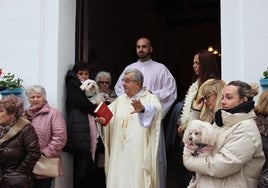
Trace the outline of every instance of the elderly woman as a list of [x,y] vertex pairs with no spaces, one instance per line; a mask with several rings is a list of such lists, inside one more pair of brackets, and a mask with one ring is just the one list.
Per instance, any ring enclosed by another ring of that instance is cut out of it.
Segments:
[[101,72],[98,72],[95,78],[95,80],[97,83],[99,87],[99,90],[103,95],[107,104],[108,104],[114,101],[117,97],[117,96],[114,90],[112,89],[111,88],[112,81],[111,74],[109,72],[103,71],[99,71]]
[[[62,149],[65,145],[67,140],[67,134],[65,121],[60,111],[54,108],[49,105],[46,99],[46,93],[45,88],[39,85],[35,85],[29,87],[26,91],[30,105],[30,106],[25,112],[26,117],[30,120],[39,138],[39,144],[41,149],[42,155],[47,156],[45,157],[51,158],[60,157]],[[35,188],[50,188],[53,178],[39,175],[35,175],[34,179],[35,181]],[[60,159],[59,170],[59,175],[62,176],[63,174],[63,167],[62,162]]]
[[0,158],[1,176],[0,187],[17,188],[29,188],[31,183],[30,181],[31,177],[32,171],[41,154],[39,145],[38,141],[38,137],[33,127],[31,126],[29,121],[22,117],[23,109],[24,104],[22,100],[14,95],[9,95],[0,100]]

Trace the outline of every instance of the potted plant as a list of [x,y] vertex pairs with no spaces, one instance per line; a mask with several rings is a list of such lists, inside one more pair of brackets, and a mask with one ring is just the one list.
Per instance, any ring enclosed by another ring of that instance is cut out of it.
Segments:
[[260,83],[260,87],[261,86],[263,90],[267,90],[268,88],[268,67],[263,73],[263,77],[259,80]]
[[16,78],[14,74],[10,73],[4,74],[1,68],[0,70],[0,91],[1,95],[5,95],[12,94],[18,95],[22,93],[22,89],[23,87],[22,82],[23,80],[19,78]]

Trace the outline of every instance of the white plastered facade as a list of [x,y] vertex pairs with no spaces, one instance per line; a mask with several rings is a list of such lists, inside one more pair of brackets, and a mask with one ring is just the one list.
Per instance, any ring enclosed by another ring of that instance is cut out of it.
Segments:
[[[46,88],[48,101],[51,105],[56,107],[64,113],[64,102],[65,98],[64,77],[67,70],[73,65],[75,53],[75,0],[27,0],[27,4],[24,0],[0,0],[0,67],[4,70],[11,70],[15,75],[24,79],[23,85],[41,84]],[[242,80],[248,82],[258,82],[263,72],[268,66],[268,55],[267,51],[268,37],[268,0],[260,0],[256,1],[248,0],[221,0],[221,32],[222,78],[227,82],[234,80]],[[66,153],[63,153],[65,172],[65,176],[58,178],[53,183],[53,188],[72,188],[72,157]],[[26,97],[24,96],[27,106]]]

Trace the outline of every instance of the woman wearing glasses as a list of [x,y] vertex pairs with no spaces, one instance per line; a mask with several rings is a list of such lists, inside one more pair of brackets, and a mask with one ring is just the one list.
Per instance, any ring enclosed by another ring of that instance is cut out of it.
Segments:
[[[191,119],[192,113],[193,102],[198,99],[198,93],[200,93],[199,89],[207,80],[212,79],[220,79],[221,77],[219,68],[219,63],[217,60],[215,55],[211,53],[206,50],[200,50],[194,55],[193,60],[193,72],[192,83],[187,92],[184,100],[177,103],[174,108],[171,115],[167,126],[166,137],[166,143],[168,147],[173,147],[177,150],[176,155],[179,153],[179,157],[178,164],[180,169],[179,169],[177,177],[178,184],[181,187],[187,187],[188,183],[191,178],[191,174],[185,169],[183,165],[181,156],[183,149],[181,142],[181,139],[185,129],[187,128],[188,123]],[[181,144],[177,144],[178,141]]]
[[198,119],[212,123],[214,122],[214,115],[217,110],[220,109],[220,103],[222,96],[221,96],[223,88],[226,85],[224,81],[219,79],[210,79],[205,82],[202,85],[199,89],[197,100],[193,101],[193,102],[190,114],[190,120],[194,119]]
[[255,121],[256,117],[254,110],[254,96],[256,96],[258,92],[258,84],[252,84],[250,85],[245,82],[237,80],[238,81],[231,81],[223,88],[221,102],[221,108],[215,114],[215,121],[213,125],[217,130],[217,140],[211,155],[207,156],[201,156],[183,155],[183,161],[186,168],[190,171],[198,173],[199,177],[196,181],[196,187],[217,187],[232,188],[236,187],[251,188],[257,188],[257,181],[265,161],[265,157],[263,151],[261,137]]
[[103,71],[99,71],[101,72],[98,72],[95,78],[95,80],[97,83],[99,87],[99,90],[103,95],[107,104],[109,104],[114,101],[117,97],[116,93],[115,92],[111,87],[112,80],[111,75],[109,72]]

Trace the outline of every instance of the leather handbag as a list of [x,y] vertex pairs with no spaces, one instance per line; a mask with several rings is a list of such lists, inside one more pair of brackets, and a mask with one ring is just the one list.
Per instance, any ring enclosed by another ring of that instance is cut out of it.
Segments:
[[39,175],[51,177],[58,177],[59,175],[59,159],[61,158],[49,158],[43,155],[41,155],[40,159],[37,161],[35,166],[33,170],[33,173],[37,175]]

